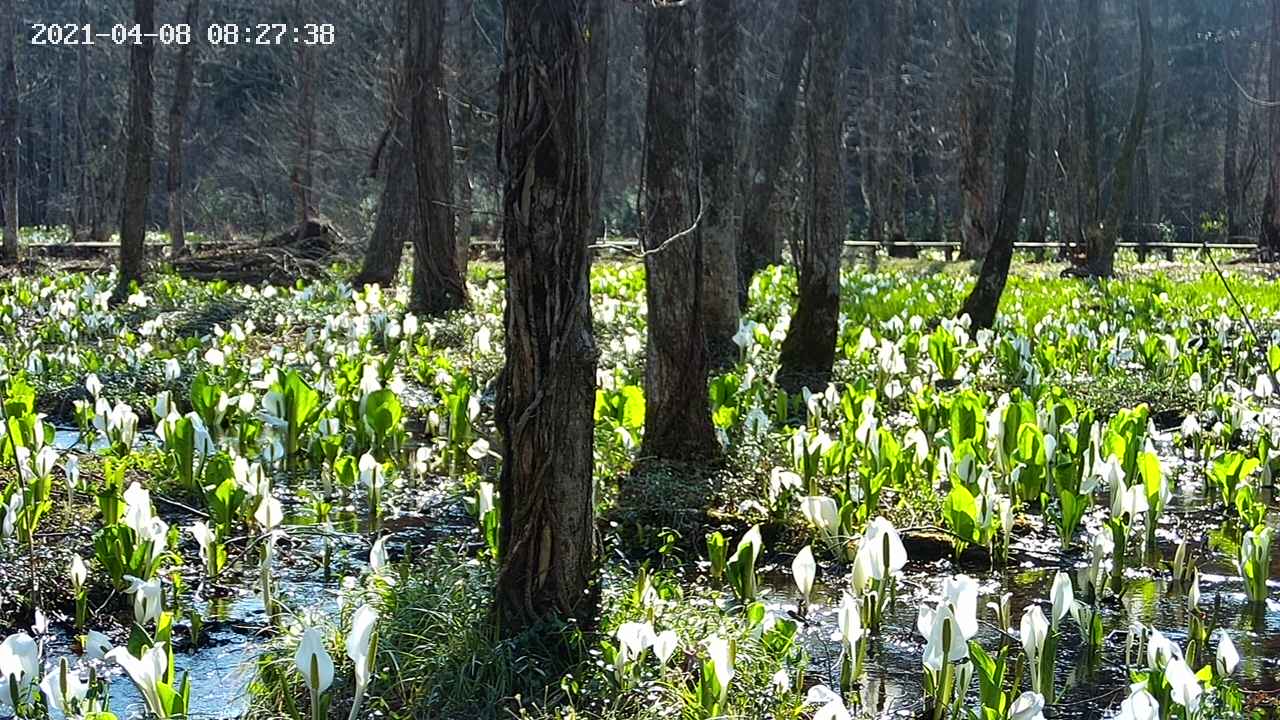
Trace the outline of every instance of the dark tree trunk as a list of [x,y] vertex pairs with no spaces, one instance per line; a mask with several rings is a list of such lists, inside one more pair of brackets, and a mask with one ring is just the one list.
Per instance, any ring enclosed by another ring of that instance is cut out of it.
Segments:
[[592,589],[596,554],[593,485],[594,390],[597,354],[592,331],[588,246],[593,224],[587,79],[589,55],[583,31],[582,0],[507,0],[505,24],[505,66],[501,83],[500,163],[505,172],[504,213],[504,264],[506,275],[506,364],[501,376],[497,417],[506,444],[500,482],[502,556],[495,597],[503,635],[508,637],[551,617],[591,624],[598,596]]
[[415,236],[411,305],[415,311],[433,316],[464,307],[468,301],[463,268],[459,267],[455,238],[452,168],[453,150],[441,59],[443,48],[444,2],[414,2],[410,3],[411,51],[405,80],[413,102],[411,128],[418,192],[417,206],[423,232]]
[[749,199],[744,204],[743,225],[738,247],[739,305],[745,307],[750,283],[756,272],[770,265],[781,262],[781,244],[778,216],[774,211],[786,161],[792,157],[793,137],[800,83],[813,28],[801,12],[797,12],[777,90],[767,112],[760,139],[756,142],[757,162],[755,176],[749,184]]
[[962,311],[970,316],[973,328],[990,328],[993,324],[1006,282],[1020,223],[1029,161],[1030,129],[1035,79],[1035,51],[1039,19],[1039,0],[1020,0],[1018,8],[1013,93],[1005,158],[1006,168],[1006,182],[993,244],[983,263],[976,285],[964,304]]
[[604,172],[608,150],[608,132],[609,62],[612,28],[611,10],[616,0],[589,0],[587,12],[588,46],[589,63],[587,72],[589,137],[591,156],[592,186],[591,211],[594,223],[592,234],[594,238],[603,238],[606,229],[602,203],[604,187]]
[[129,295],[131,282],[142,283],[143,275],[147,203],[151,181],[151,163],[154,141],[153,92],[154,79],[152,73],[155,28],[154,17],[154,0],[134,0],[134,23],[140,28],[141,40],[130,48],[127,139],[120,226],[120,264],[118,282],[114,295],[116,301],[124,300]]
[[701,105],[698,113],[699,145],[702,171],[701,196],[706,205],[700,229],[704,253],[702,296],[707,346],[711,365],[716,368],[731,364],[739,354],[733,338],[739,327],[737,244],[739,233],[740,204],[737,141],[739,125],[739,85],[737,68],[739,51],[738,0],[708,0],[703,6]]
[[696,230],[691,199],[696,191],[697,166],[692,150],[695,98],[693,8],[685,5],[660,5],[647,11],[645,22],[646,65],[649,69],[645,132],[645,225],[643,236],[647,280],[648,340],[645,387],[646,411],[642,456],[670,460],[695,460],[718,456],[720,449],[710,418],[702,300],[703,256],[700,235]]
[[[172,253],[177,256],[186,250],[183,179],[184,175],[183,154],[185,119],[191,96],[194,73],[194,50],[197,45],[193,42],[180,46],[178,53],[173,100],[169,110],[168,135],[168,159],[166,181],[168,208],[168,226]],[[183,21],[190,27],[197,28],[200,9],[200,0],[188,0]]]
[[[1268,261],[1280,258],[1280,111],[1273,109],[1268,111],[1270,136],[1270,171],[1261,220],[1260,255]],[[1280,0],[1272,0],[1269,4],[1271,17],[1268,78],[1270,97],[1280,97]]]
[[1097,277],[1110,277],[1114,271],[1114,256],[1135,169],[1137,153],[1145,131],[1154,69],[1151,23],[1151,0],[1135,0],[1140,37],[1140,69],[1139,82],[1130,119],[1122,140],[1115,166],[1115,178],[1104,221],[1099,231],[1091,234],[1088,251],[1088,270],[1090,275]]
[[3,242],[0,246],[0,262],[15,263],[19,257],[18,179],[19,169],[18,86],[16,56],[16,47],[18,34],[16,1],[7,0],[0,12],[0,105],[0,195],[3,199],[2,213],[4,217]]
[[812,0],[806,4],[806,11],[812,14],[815,29],[805,96],[807,149],[809,168],[809,206],[806,213],[805,234],[799,265],[798,304],[781,349],[777,379],[780,386],[790,392],[798,392],[805,385],[818,392],[829,382],[834,360],[839,318],[840,262],[848,221],[844,200],[842,132],[843,117],[843,59],[849,28],[848,4],[846,0]]
[[[990,245],[993,219],[994,170],[992,161],[991,138],[996,98],[993,59],[989,49],[975,28],[968,27],[964,2],[953,0],[954,30],[966,62],[964,97],[959,107],[961,162],[959,182],[961,205],[960,228],[962,259],[976,259],[984,257]],[[983,2],[977,15],[985,21],[991,16],[990,10]]]
[[417,183],[412,152],[412,142],[407,99],[399,101],[400,110],[392,120],[393,127],[383,153],[386,163],[386,176],[380,197],[378,213],[360,271],[352,282],[357,288],[373,283],[387,288],[396,282],[406,242],[418,244],[423,231],[417,205]]

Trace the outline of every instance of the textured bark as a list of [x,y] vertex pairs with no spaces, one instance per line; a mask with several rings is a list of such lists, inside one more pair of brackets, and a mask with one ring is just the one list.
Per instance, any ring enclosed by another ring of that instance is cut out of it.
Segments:
[[154,80],[152,70],[154,54],[154,0],[134,0],[134,23],[140,28],[141,40],[130,49],[127,138],[120,225],[120,268],[114,298],[118,301],[128,297],[131,282],[142,283],[143,275],[147,203],[150,190],[154,133],[153,92]]
[[0,14],[0,195],[3,199],[2,213],[4,217],[3,242],[0,246],[0,262],[11,263],[18,261],[19,253],[18,175],[19,166],[18,91],[16,48],[18,34],[16,1],[6,0]]
[[1116,243],[1119,236],[1135,170],[1137,153],[1145,131],[1154,69],[1151,23],[1151,0],[1135,0],[1140,36],[1140,74],[1133,109],[1121,143],[1116,162],[1110,200],[1102,227],[1089,235],[1088,262],[1089,274],[1096,277],[1109,277],[1113,274]]
[[591,156],[592,185],[591,211],[594,222],[592,237],[601,238],[605,233],[605,222],[602,206],[604,175],[608,150],[608,126],[609,60],[612,30],[611,10],[616,0],[588,0],[587,17],[588,45],[588,123],[590,131],[589,139]]
[[812,14],[815,29],[805,96],[807,145],[809,168],[809,197],[798,279],[798,303],[781,350],[777,379],[780,387],[794,393],[806,385],[817,392],[827,386],[833,366],[839,319],[840,262],[848,221],[844,200],[843,158],[843,56],[848,39],[849,13],[847,0],[818,0],[807,8]]
[[962,311],[970,316],[973,328],[990,328],[993,324],[1007,278],[1021,217],[1030,153],[1030,127],[1035,79],[1035,51],[1039,19],[1039,0],[1020,0],[1018,8],[1013,94],[1005,158],[1007,173],[995,238],[985,259],[976,285],[964,304]]
[[[184,173],[184,141],[185,119],[191,96],[194,72],[194,52],[196,42],[181,45],[178,51],[174,95],[169,111],[168,124],[168,156],[166,182],[168,209],[168,226],[172,253],[176,255],[185,251],[185,221],[183,181]],[[184,23],[193,28],[197,28],[200,9],[200,0],[188,0],[184,16]]]
[[701,104],[698,114],[702,196],[706,206],[702,223],[703,265],[702,297],[707,347],[711,366],[720,367],[732,363],[739,355],[733,339],[739,324],[737,248],[741,202],[738,166],[737,136],[739,127],[739,84],[737,73],[739,49],[738,0],[708,0],[703,6],[702,68],[700,75]]
[[[1269,260],[1280,258],[1280,111],[1271,108],[1268,112],[1271,141],[1270,171],[1261,220],[1260,255]],[[1268,79],[1270,98],[1280,97],[1280,0],[1270,0],[1270,31]]]
[[591,591],[596,556],[593,489],[593,420],[596,352],[591,323],[588,246],[593,222],[587,87],[588,57],[581,0],[507,0],[505,24],[505,65],[501,83],[500,163],[505,171],[504,214],[504,264],[506,275],[506,364],[501,376],[497,415],[506,446],[500,482],[502,559],[497,581],[497,610],[505,637],[553,617],[591,623],[598,594]]
[[423,232],[415,236],[411,305],[416,312],[434,316],[464,307],[468,300],[463,270],[458,263],[455,235],[452,170],[453,150],[441,59],[443,48],[444,2],[410,2],[411,50],[405,76],[412,99],[411,131],[418,192],[417,205]]
[[1100,168],[1100,125],[1098,105],[1097,75],[1100,61],[1101,17],[1101,0],[1081,0],[1085,39],[1083,46],[1084,55],[1081,67],[1084,120],[1084,171],[1082,175],[1084,183],[1085,202],[1083,223],[1086,227],[1086,233],[1091,233],[1100,220],[1101,195]]
[[[954,31],[966,63],[963,99],[959,106],[959,119],[961,164],[959,176],[961,211],[960,221],[961,257],[969,260],[984,257],[990,245],[993,219],[994,171],[992,159],[991,138],[996,97],[994,79],[995,69],[991,52],[976,30],[968,25],[965,4],[962,0],[953,0]],[[978,16],[984,20],[990,17],[990,9],[984,1],[979,4]]]
[[[739,295],[740,307],[745,307],[748,289],[756,272],[770,265],[781,262],[781,241],[777,215],[773,210],[778,198],[785,162],[792,157],[793,137],[800,83],[813,29],[803,12],[798,11],[780,76],[779,84],[766,115],[760,140],[754,143],[757,155],[756,173],[750,185],[748,201],[744,203],[743,225],[738,247]],[[813,0],[800,0],[803,5]]]
[[707,365],[701,292],[703,259],[700,234],[691,230],[695,219],[691,200],[696,184],[697,166],[692,150],[695,91],[693,9],[686,5],[660,6],[647,11],[645,22],[646,65],[649,69],[645,132],[645,226],[642,232],[645,254],[648,327],[645,388],[646,412],[642,456],[671,460],[694,460],[717,456],[721,451],[711,422],[707,384]]

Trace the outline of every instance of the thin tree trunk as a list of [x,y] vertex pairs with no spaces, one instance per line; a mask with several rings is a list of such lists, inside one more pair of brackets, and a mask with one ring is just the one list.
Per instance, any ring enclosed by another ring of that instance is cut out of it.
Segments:
[[844,200],[843,158],[843,57],[848,38],[849,10],[847,0],[807,0],[804,10],[814,18],[815,31],[805,98],[809,175],[809,196],[798,282],[798,303],[781,350],[777,380],[782,389],[795,392],[805,385],[818,392],[829,382],[834,362],[838,326],[841,257],[848,221]]
[[0,193],[4,202],[2,210],[4,217],[3,242],[0,246],[0,262],[13,263],[19,259],[19,217],[18,188],[19,167],[18,86],[16,56],[16,47],[18,34],[16,1],[6,0],[0,14],[0,66],[4,70],[0,75]]
[[453,151],[441,60],[445,19],[443,2],[411,2],[411,20],[413,49],[406,79],[413,99],[412,134],[418,191],[418,210],[424,232],[417,235],[414,250],[414,272],[411,290],[411,305],[415,311],[434,316],[464,307],[468,301],[463,268],[459,267],[455,237],[452,168]]
[[[308,45],[298,43],[297,48],[297,64],[298,90],[296,116],[298,139],[295,161],[290,180],[295,199],[295,216],[298,223],[304,223],[318,216],[313,187],[315,140],[315,118],[316,114],[314,52]],[[304,16],[303,0],[295,0],[294,19]]]
[[[1266,261],[1274,260],[1280,257],[1280,110],[1273,108],[1268,109],[1271,157],[1269,178],[1261,219],[1260,254]],[[1280,0],[1273,0],[1269,3],[1271,17],[1268,79],[1270,98],[1280,97]]]
[[994,242],[984,261],[976,285],[964,304],[962,311],[970,316],[973,328],[990,328],[993,324],[1007,279],[1021,217],[1029,162],[1030,130],[1035,80],[1035,50],[1039,20],[1039,0],[1020,0],[1018,8],[1013,95],[1005,157],[1006,180]]
[[737,75],[739,49],[738,0],[708,0],[703,6],[701,101],[698,126],[703,199],[707,204],[701,226],[703,253],[702,297],[709,362],[714,368],[731,364],[739,354],[733,340],[739,325],[737,241],[739,236],[740,203],[737,140],[739,124],[739,83]]
[[645,227],[643,235],[647,281],[648,339],[645,388],[646,416],[641,456],[670,460],[692,460],[716,457],[721,451],[710,419],[702,301],[703,255],[700,233],[696,231],[691,197],[695,191],[698,172],[692,149],[696,85],[693,55],[693,9],[686,5],[661,5],[647,11],[645,22],[646,63],[649,71],[645,134]]
[[1146,125],[1154,67],[1151,24],[1151,0],[1135,0],[1140,37],[1140,75],[1133,110],[1122,140],[1115,166],[1115,178],[1105,218],[1100,231],[1092,234],[1089,250],[1089,273],[1096,277],[1110,277],[1114,271],[1114,256],[1133,177],[1138,149],[1142,141]]
[[[197,45],[193,42],[180,46],[178,53],[173,101],[169,111],[168,134],[168,162],[166,180],[168,208],[168,224],[172,255],[179,255],[186,250],[183,180],[184,173],[183,154],[185,119],[192,91],[194,72],[194,50]],[[183,21],[190,27],[197,28],[200,9],[200,0],[188,0]]]
[[[961,0],[953,0],[954,32],[967,62],[964,96],[959,108],[961,158],[960,183],[961,215],[960,220],[961,258],[976,259],[984,257],[990,245],[994,214],[992,209],[994,177],[991,147],[991,137],[995,104],[994,63],[988,48],[966,21],[966,13]],[[983,3],[977,15],[985,21],[990,18],[990,10]]]
[[744,205],[743,227],[739,242],[738,269],[740,277],[738,293],[740,307],[745,307],[748,288],[756,272],[780,261],[782,244],[779,237],[778,216],[773,210],[778,198],[786,161],[792,157],[794,127],[797,113],[797,98],[813,27],[801,12],[797,12],[777,90],[767,112],[760,139],[755,144],[758,159],[755,176],[750,184],[749,199]]
[[885,0],[887,8],[885,33],[890,44],[886,47],[887,72],[885,78],[886,85],[883,141],[886,145],[885,152],[886,163],[881,173],[885,192],[883,214],[890,255],[894,257],[916,257],[919,251],[908,243],[907,222],[907,196],[909,189],[910,155],[908,144],[910,107],[907,96],[908,91],[901,79],[910,56],[909,49],[914,18],[914,0]]
[[353,280],[353,285],[357,287],[374,284],[389,288],[396,282],[406,243],[417,243],[423,231],[417,205],[417,181],[412,153],[412,141],[408,108],[408,97],[398,100],[400,109],[391,121],[394,126],[384,151],[386,162],[386,176],[380,197],[378,213],[360,271]]
[[1084,170],[1082,177],[1084,182],[1085,202],[1083,223],[1087,234],[1092,234],[1100,221],[1101,194],[1100,169],[1100,125],[1098,105],[1097,75],[1100,61],[1101,19],[1101,0],[1082,0],[1081,8],[1085,30],[1084,57],[1081,66],[1085,138],[1084,149]]
[[[470,250],[475,221],[474,195],[475,153],[478,134],[476,128],[475,108],[476,92],[461,81],[454,101],[456,124],[454,140],[456,150],[457,186],[456,232],[457,264],[464,274],[470,258]],[[463,0],[460,5],[459,29],[460,37],[458,52],[458,77],[468,79],[479,76],[476,60],[482,54],[474,14],[474,0]]]
[[506,364],[501,376],[497,417],[506,444],[500,482],[502,559],[497,581],[496,603],[503,635],[509,637],[550,617],[576,620],[590,628],[599,597],[592,589],[596,558],[593,483],[594,392],[597,355],[591,321],[588,246],[593,224],[587,78],[589,53],[584,38],[582,0],[506,0],[505,65],[500,92],[502,98],[500,152],[506,179],[504,198],[504,264],[506,275]]
[[130,50],[127,140],[120,227],[120,263],[118,283],[113,296],[118,303],[130,294],[131,283],[141,283],[143,278],[147,203],[151,185],[151,163],[154,141],[153,92],[154,79],[152,73],[155,28],[154,17],[154,0],[134,0],[134,22],[140,29],[141,39]]
[[608,150],[608,133],[609,61],[612,30],[611,10],[616,0],[588,0],[587,18],[589,63],[588,68],[588,124],[590,131],[589,139],[591,155],[592,186],[591,211],[594,223],[592,234],[594,238],[602,238],[606,231],[602,202],[604,189],[604,172]]

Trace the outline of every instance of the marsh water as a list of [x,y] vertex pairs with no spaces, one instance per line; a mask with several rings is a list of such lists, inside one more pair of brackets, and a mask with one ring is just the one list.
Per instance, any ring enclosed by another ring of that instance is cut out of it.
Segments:
[[[1103,718],[1114,714],[1130,688],[1125,644],[1131,625],[1154,626],[1185,649],[1189,620],[1186,589],[1173,584],[1165,564],[1173,556],[1179,537],[1185,537],[1200,570],[1201,609],[1209,615],[1209,628],[1228,630],[1242,658],[1234,678],[1248,691],[1280,692],[1280,553],[1272,553],[1268,602],[1264,607],[1250,606],[1233,560],[1209,549],[1209,535],[1224,519],[1207,499],[1203,471],[1175,450],[1166,432],[1155,438],[1173,495],[1157,530],[1157,548],[1146,553],[1146,567],[1128,567],[1123,597],[1100,605],[1106,639],[1100,652],[1091,658],[1073,620],[1065,619],[1056,668],[1059,701],[1045,712],[1051,718]],[[925,710],[922,661],[925,639],[915,630],[918,607],[936,602],[943,578],[962,573],[974,578],[980,585],[978,642],[992,652],[1005,640],[1020,652],[1016,639],[1002,635],[987,604],[1009,592],[1014,626],[1025,607],[1038,602],[1049,616],[1049,595],[1054,576],[1060,569],[1072,574],[1089,560],[1079,549],[1063,554],[1054,528],[1039,526],[1015,538],[1006,567],[992,568],[989,560],[963,561],[944,559],[928,563],[908,563],[896,601],[884,623],[881,636],[870,643],[858,695],[862,710],[877,716],[917,717]],[[801,640],[811,655],[809,680],[836,686],[840,676],[836,610],[849,577],[840,566],[822,564]],[[777,614],[794,613],[800,600],[788,567],[769,572],[769,603]],[[1086,533],[1098,527],[1106,515],[1104,493],[1085,523]],[[1215,633],[1201,658],[1210,663],[1218,640]],[[1135,666],[1145,665],[1145,659],[1135,659]]]
[[[924,710],[921,663],[924,640],[915,630],[918,607],[935,600],[943,577],[963,572],[979,581],[981,626],[976,639],[989,650],[998,647],[1003,638],[986,603],[1010,592],[1014,624],[1028,604],[1041,603],[1045,608],[1054,574],[1088,562],[1079,549],[1063,554],[1054,529],[1038,525],[1039,517],[1014,540],[1007,566],[993,568],[987,559],[910,561],[880,637],[871,641],[857,697],[862,712],[882,717],[915,717]],[[1155,437],[1173,496],[1157,531],[1157,548],[1147,559],[1171,558],[1179,536],[1186,537],[1201,571],[1201,606],[1210,616],[1210,627],[1228,629],[1243,659],[1235,677],[1245,689],[1280,691],[1280,585],[1272,579],[1273,597],[1263,609],[1249,606],[1233,560],[1209,550],[1208,535],[1223,519],[1206,497],[1203,469],[1186,461],[1164,433]],[[1047,713],[1052,718],[1104,718],[1114,713],[1127,691],[1126,636],[1133,623],[1156,627],[1185,648],[1188,616],[1185,588],[1174,587],[1160,562],[1148,562],[1146,567],[1128,568],[1123,599],[1101,604],[1106,638],[1102,652],[1089,658],[1073,621],[1067,619],[1057,665],[1057,684],[1062,697]],[[192,718],[235,718],[245,714],[255,662],[276,634],[257,591],[257,564],[249,560],[232,569],[243,581],[221,583],[221,594],[191,600],[205,618],[201,642],[194,650],[186,644],[176,645],[175,668],[190,675]],[[339,509],[329,532],[319,533],[305,513],[290,513],[285,522],[295,530],[276,558],[274,578],[289,612],[334,615],[338,610],[337,583],[325,581],[319,562],[326,537],[333,550],[332,576],[358,572],[366,560],[373,527],[353,508]],[[378,525],[394,553],[473,533],[459,509],[438,491],[403,489],[390,503],[394,509]],[[839,644],[833,638],[841,589],[848,584],[846,568],[823,562],[800,640],[810,654],[809,682],[836,685],[839,677]],[[793,612],[800,601],[786,562],[764,569],[768,603],[777,614]],[[110,687],[112,709],[123,718],[143,715],[143,700],[131,682],[113,666]],[[1105,500],[1101,494],[1082,531],[1090,532],[1103,521]],[[55,443],[63,450],[80,441],[76,429],[59,429]],[[66,649],[71,638],[54,634],[48,657]],[[1272,553],[1271,578],[1280,578],[1280,553]],[[139,442],[150,442],[154,436],[139,432]]]

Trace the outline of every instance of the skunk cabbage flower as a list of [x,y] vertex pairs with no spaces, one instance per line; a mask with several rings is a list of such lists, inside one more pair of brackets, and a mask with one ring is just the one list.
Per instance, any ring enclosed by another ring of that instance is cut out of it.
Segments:
[[667,630],[657,634],[654,640],[653,647],[654,653],[660,665],[665,665],[671,656],[678,647],[679,643],[678,635],[673,630]]
[[78,592],[83,588],[88,576],[88,569],[83,559],[78,555],[74,555],[69,566],[69,577],[74,589]]
[[900,537],[891,522],[881,517],[877,517],[869,524],[860,543],[855,560],[854,577],[855,588],[865,590],[867,581],[879,581],[898,574],[907,562],[907,555]]
[[313,627],[307,629],[303,634],[294,657],[295,663],[313,697],[317,697],[329,688],[333,682],[335,669],[333,661],[325,646],[323,635],[319,629]]
[[89,686],[81,680],[78,672],[70,669],[66,657],[60,659],[57,671],[48,673],[40,684],[40,688],[45,697],[48,707],[58,709],[64,717],[69,718],[73,716],[72,707],[87,697]]
[[133,576],[127,575],[123,577],[129,581],[130,585],[126,592],[133,595],[133,606],[135,621],[142,626],[158,621],[162,613],[163,588],[158,577],[145,581]]
[[1214,664],[1215,669],[1220,677],[1227,677],[1234,673],[1240,661],[1240,656],[1227,632],[1221,631]]
[[1014,702],[1009,711],[1009,720],[1044,720],[1043,711],[1045,704],[1045,699],[1040,693],[1028,691],[1022,693]]
[[[25,632],[19,632],[6,638],[0,645],[0,707],[15,709],[36,681],[40,668],[39,647],[31,636]],[[17,687],[18,697],[13,697],[12,690]]]
[[1032,687],[1040,687],[1038,672],[1040,665],[1040,660],[1048,634],[1050,626],[1042,611],[1038,605],[1030,605],[1025,609],[1020,622],[1020,639],[1022,647],[1028,659],[1032,677],[1031,683]]
[[1114,720],[1160,720],[1159,702],[1142,686],[1134,689],[1126,700],[1122,702],[1119,713],[1115,716]]
[[1177,704],[1185,708],[1189,714],[1194,712],[1198,706],[1202,690],[1199,680],[1182,657],[1170,661],[1165,669],[1164,676],[1171,689],[1171,699]]
[[1052,625],[1056,628],[1057,624],[1069,613],[1074,602],[1073,590],[1070,578],[1067,573],[1059,571],[1056,575],[1052,585],[1051,594],[1053,608]]
[[373,632],[379,616],[377,610],[366,603],[354,612],[350,628],[345,641],[346,653],[353,663],[356,684],[354,705],[349,717],[353,719],[358,716],[358,709],[368,683],[373,667],[374,656],[370,653],[373,646]]
[[640,657],[643,652],[653,646],[657,640],[651,623],[646,623],[629,622],[621,624],[615,632],[615,637],[619,640],[621,651],[619,661],[620,665]]
[[160,698],[159,686],[168,667],[168,658],[163,644],[151,647],[141,658],[135,658],[126,647],[115,648],[106,654],[106,659],[113,660],[123,668],[142,695],[149,711],[158,717],[168,717]]
[[806,604],[809,602],[811,595],[816,573],[816,563],[810,546],[805,546],[794,558],[792,565],[793,578]]

